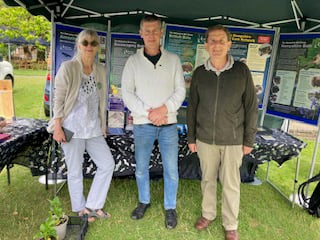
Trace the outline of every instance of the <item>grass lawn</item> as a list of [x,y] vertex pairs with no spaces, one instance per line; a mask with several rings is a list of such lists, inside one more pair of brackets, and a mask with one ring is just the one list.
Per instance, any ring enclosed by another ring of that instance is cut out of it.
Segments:
[[[105,208],[113,217],[108,220],[90,223],[85,239],[90,240],[102,240],[107,239],[122,240],[155,239],[159,240],[170,239],[189,240],[224,239],[224,233],[221,224],[221,205],[218,205],[218,217],[207,230],[200,232],[195,229],[193,225],[201,213],[201,201],[200,180],[180,180],[177,204],[178,219],[179,223],[175,230],[167,230],[164,225],[163,194],[163,179],[151,181],[151,187],[152,205],[143,219],[136,221],[130,219],[130,214],[137,202],[137,192],[135,179],[113,179],[108,196]],[[242,240],[291,240],[320,239],[320,223],[319,219],[312,217],[304,210],[297,206],[292,209],[290,203],[265,181],[266,170],[267,164],[261,164],[258,169],[256,176],[264,182],[258,186],[246,184],[241,184],[241,203],[239,219],[239,232]],[[53,198],[53,185],[46,191],[44,186],[38,182],[38,177],[32,177],[29,169],[21,166],[15,165],[11,170],[11,185],[7,185],[7,174],[5,170],[0,173],[0,200],[2,207],[0,214],[0,240],[19,239],[31,239],[47,216],[49,204],[47,200]],[[29,76],[16,74],[16,83],[14,89],[14,95],[17,117],[44,118],[42,97],[45,78],[45,72],[35,77],[31,72]],[[284,163],[280,169],[273,161],[269,178],[288,196],[292,193],[295,168],[295,160],[291,160]],[[308,177],[315,142],[308,140],[308,145],[302,152],[301,156],[300,175],[299,182],[305,181]],[[61,200],[66,213],[71,216],[70,201],[66,185],[59,194]],[[87,192],[92,180],[85,179],[85,192]],[[316,163],[314,174],[320,171],[320,163]],[[222,192],[219,187],[218,192]]]
[[44,109],[43,96],[46,77],[46,71],[17,70],[14,70],[15,84],[13,89],[14,99],[15,112],[17,117],[27,117],[41,119],[47,119],[46,115],[45,117],[43,107]]

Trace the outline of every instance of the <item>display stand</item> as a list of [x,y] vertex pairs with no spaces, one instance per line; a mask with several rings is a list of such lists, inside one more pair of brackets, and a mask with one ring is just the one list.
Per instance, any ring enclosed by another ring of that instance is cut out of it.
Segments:
[[[54,196],[55,198],[60,191],[61,191],[65,184],[67,180],[66,176],[63,175],[58,173],[58,164],[55,158],[56,158],[56,151],[58,147],[58,143],[53,139],[53,136],[50,136],[51,140],[51,148],[50,146],[46,168],[45,166],[46,173],[44,176],[40,176],[39,181],[41,183],[45,184],[46,186],[46,190],[48,190],[48,185],[53,183],[54,187]],[[52,168],[53,173],[49,173],[49,168]],[[59,186],[57,185],[61,183],[63,184],[58,187]],[[53,164],[54,166],[51,165]]]
[[266,176],[266,182],[269,184],[276,190],[292,204],[292,208],[294,208],[294,204],[296,203],[296,199],[298,186],[298,182],[300,163],[300,152],[299,154],[296,158],[296,167],[294,180],[293,191],[291,198],[285,195],[276,185],[276,184],[271,181],[270,181],[269,177],[270,167],[270,161],[268,161]]
[[[50,185],[54,185],[54,198],[60,192],[65,185],[67,181],[67,179],[59,174],[51,173],[47,174],[49,175],[43,175],[38,178],[39,183],[47,185],[46,186],[46,190],[48,190],[48,186]],[[59,187],[58,184],[61,184]]]
[[[315,145],[314,149],[313,154],[312,160],[309,172],[309,176],[308,179],[312,178],[313,176],[313,174],[315,166],[316,160],[318,149],[319,144],[320,140],[320,120],[318,124],[318,129]],[[309,186],[308,184],[306,192],[306,196],[308,196],[309,190]]]
[[253,182],[249,182],[245,184],[256,186],[258,186],[262,184],[262,180],[258,179],[260,178],[254,177],[254,181]]

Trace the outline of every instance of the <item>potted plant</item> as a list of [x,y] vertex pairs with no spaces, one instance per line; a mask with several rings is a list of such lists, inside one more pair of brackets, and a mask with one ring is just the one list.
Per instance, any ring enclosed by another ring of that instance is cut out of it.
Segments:
[[34,239],[41,240],[55,240],[58,238],[56,229],[55,228],[55,222],[52,217],[51,214],[48,219],[43,223],[40,226],[39,231],[36,235],[35,233]]
[[53,200],[48,200],[50,204],[50,207],[49,214],[52,218],[54,222],[54,227],[56,230],[58,237],[59,240],[63,240],[66,234],[68,220],[68,216],[64,214],[62,207],[62,205],[59,198],[57,196],[52,199]]

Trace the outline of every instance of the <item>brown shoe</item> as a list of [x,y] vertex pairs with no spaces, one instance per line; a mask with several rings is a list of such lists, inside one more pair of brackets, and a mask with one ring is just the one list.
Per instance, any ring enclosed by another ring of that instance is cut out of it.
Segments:
[[201,216],[197,221],[195,225],[195,228],[199,230],[203,230],[207,228],[212,221],[213,220],[209,220]]
[[225,240],[239,240],[239,236],[237,230],[233,230],[227,231],[226,229],[225,234]]

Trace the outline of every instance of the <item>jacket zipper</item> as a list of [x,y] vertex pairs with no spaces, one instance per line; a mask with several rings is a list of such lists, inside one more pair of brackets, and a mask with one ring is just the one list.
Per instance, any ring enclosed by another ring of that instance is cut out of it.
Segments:
[[217,109],[218,103],[219,87],[220,78],[221,77],[217,76],[217,80],[216,93],[216,97],[214,106],[213,121],[213,144],[215,143],[215,139],[216,131],[214,125],[216,119]]

